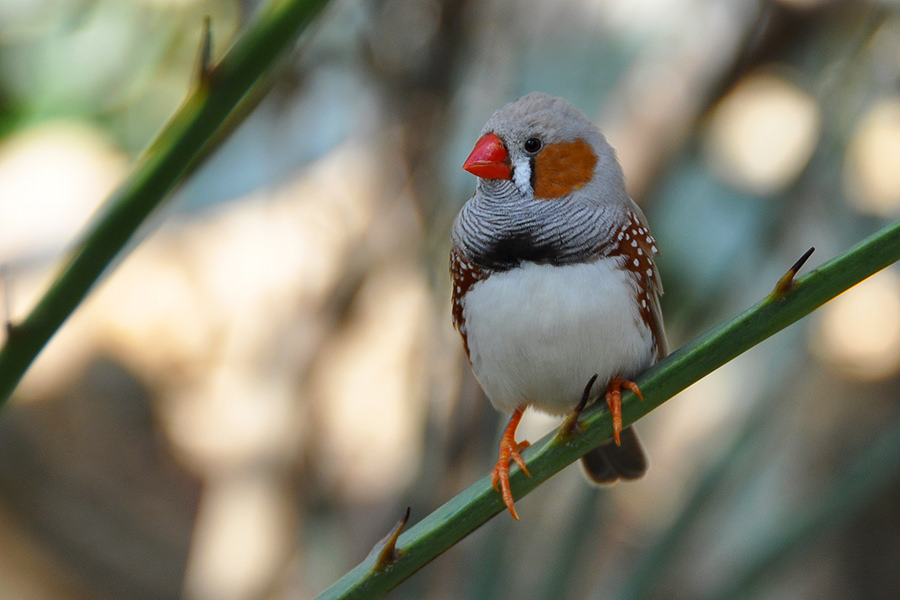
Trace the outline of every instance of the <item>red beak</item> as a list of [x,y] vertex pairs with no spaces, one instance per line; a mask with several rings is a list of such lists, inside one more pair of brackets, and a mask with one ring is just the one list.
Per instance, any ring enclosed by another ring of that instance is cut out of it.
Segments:
[[488,179],[511,179],[511,168],[509,164],[509,156],[499,137],[492,133],[488,133],[480,138],[464,164],[463,169],[481,178]]

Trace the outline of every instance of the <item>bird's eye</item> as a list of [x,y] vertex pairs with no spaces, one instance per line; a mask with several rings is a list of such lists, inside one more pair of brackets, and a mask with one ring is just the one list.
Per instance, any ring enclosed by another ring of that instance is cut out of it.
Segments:
[[524,148],[527,152],[532,154],[536,153],[541,150],[543,144],[541,140],[536,137],[532,137],[525,141]]

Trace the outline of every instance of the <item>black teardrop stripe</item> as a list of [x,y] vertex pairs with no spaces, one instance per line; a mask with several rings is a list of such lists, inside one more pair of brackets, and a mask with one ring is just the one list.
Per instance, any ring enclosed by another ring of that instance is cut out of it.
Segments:
[[529,167],[530,171],[529,176],[529,181],[532,192],[535,190],[536,184],[536,162],[533,156],[529,158]]

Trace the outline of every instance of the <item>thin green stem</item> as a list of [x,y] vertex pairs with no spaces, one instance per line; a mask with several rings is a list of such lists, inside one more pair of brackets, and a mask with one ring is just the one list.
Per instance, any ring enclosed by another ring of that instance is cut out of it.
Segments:
[[[900,221],[887,227],[798,281],[782,295],[768,297],[742,314],[704,334],[675,352],[649,370],[638,381],[644,395],[642,403],[629,393],[623,398],[623,421],[626,426],[650,412],[674,395],[740,354],[793,323],[859,282],[900,259]],[[440,507],[402,535],[397,544],[400,558],[386,569],[374,571],[375,551],[319,596],[320,600],[378,598],[504,509],[500,496],[492,489],[490,479],[486,476]],[[520,498],[612,435],[612,425],[608,413],[594,407],[585,411],[583,432],[566,443],[558,443],[553,434],[547,436],[523,453],[532,475],[528,478],[517,468],[511,473],[511,486],[515,497]]]
[[82,240],[68,256],[59,274],[43,297],[22,322],[9,325],[7,340],[0,352],[0,407],[6,402],[30,365],[52,336],[77,307],[150,213],[160,206],[170,192],[205,152],[211,139],[221,130],[243,99],[293,46],[298,36],[326,4],[328,0],[273,0],[260,9],[220,62],[203,73],[199,84],[190,94],[177,112],[135,164],[130,175],[106,203]]

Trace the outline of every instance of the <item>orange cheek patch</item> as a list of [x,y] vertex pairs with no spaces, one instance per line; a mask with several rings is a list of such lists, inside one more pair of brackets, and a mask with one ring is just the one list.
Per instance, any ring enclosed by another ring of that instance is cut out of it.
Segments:
[[591,146],[582,139],[578,139],[573,142],[548,144],[534,160],[534,194],[537,199],[551,199],[563,196],[582,187],[590,181],[597,158]]

